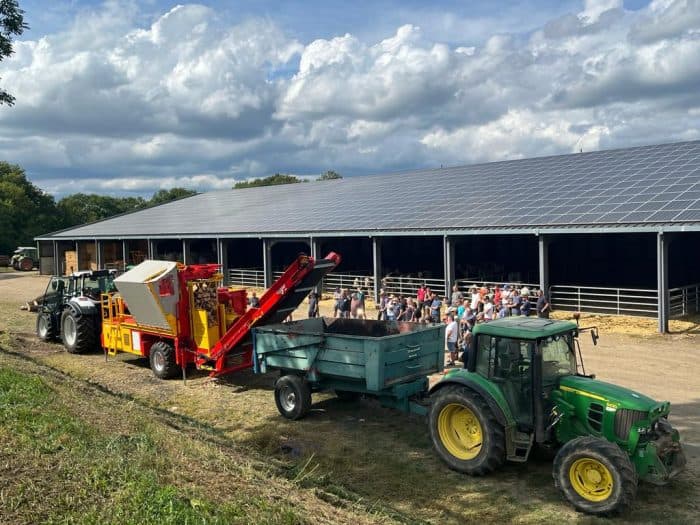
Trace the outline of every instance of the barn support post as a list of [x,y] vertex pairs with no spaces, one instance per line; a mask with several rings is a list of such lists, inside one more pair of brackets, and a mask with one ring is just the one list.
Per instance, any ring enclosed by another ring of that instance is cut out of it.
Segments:
[[54,273],[54,275],[60,275],[62,274],[60,266],[60,263],[58,255],[58,244],[54,239],[52,242],[53,247],[54,263],[53,267]]
[[378,303],[380,290],[381,286],[382,270],[381,238],[374,236],[376,237],[372,237],[373,261],[373,282],[374,288],[373,290],[375,303]]
[[539,284],[540,288],[548,297],[551,302],[551,297],[549,297],[550,278],[549,277],[549,245],[550,241],[549,237],[541,234],[538,234],[538,248],[539,270]]
[[186,239],[182,239],[182,250],[183,264],[187,265],[192,263],[190,240]]
[[455,240],[446,235],[443,238],[443,244],[444,258],[443,256],[444,268],[445,296],[450,300],[452,288],[455,282]]
[[669,326],[668,322],[670,313],[669,302],[668,265],[668,247],[670,240],[669,236],[664,234],[664,232],[657,233],[657,280],[658,302],[658,328],[660,333],[667,333]]
[[[317,260],[323,256],[321,252],[322,248],[321,243],[321,239],[312,237],[310,237],[308,242],[309,242],[311,257],[315,260]],[[321,297],[323,290],[323,279],[315,286],[314,291]]]
[[97,270],[102,269],[104,262],[103,246],[103,242],[95,239],[96,265]]
[[126,268],[128,264],[127,251],[127,242],[126,240],[122,240],[121,245],[122,243],[122,271],[126,271]]
[[221,272],[223,276],[223,284],[227,287],[230,283],[230,278],[228,265],[228,261],[227,244],[225,240],[218,238],[216,240],[217,262],[220,266]]
[[155,241],[150,240],[152,239],[147,239],[147,258],[150,259],[154,259],[155,257],[156,250],[155,249]]
[[273,281],[272,262],[272,247],[274,243],[273,239],[266,238],[262,238],[263,252],[263,264],[264,286],[266,289],[270,287]]

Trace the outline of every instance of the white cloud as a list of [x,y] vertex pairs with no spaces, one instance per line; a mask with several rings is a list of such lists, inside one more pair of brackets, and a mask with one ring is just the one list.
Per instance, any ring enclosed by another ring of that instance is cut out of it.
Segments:
[[[65,31],[15,43],[15,55],[3,62],[2,84],[17,96],[16,107],[0,109],[0,157],[24,165],[41,186],[43,180],[51,191],[140,191],[146,194],[169,185],[195,185],[201,190],[229,187],[237,180],[279,172],[316,174],[330,168],[348,174],[513,158],[700,137],[700,60],[700,0],[656,0],[640,11],[625,11],[620,0],[585,0],[578,11],[544,20],[541,13],[526,23],[541,25],[525,33],[481,15],[472,19],[418,10],[413,18],[403,7],[401,18],[412,20],[371,41],[352,32],[301,43],[270,18],[223,19],[221,11],[198,5],[179,5],[146,21],[141,3],[112,1],[80,14]],[[452,44],[440,40],[438,27],[452,34],[478,26],[479,39]]]
[[602,14],[614,9],[621,9],[623,6],[623,0],[584,0],[584,10],[578,14],[579,19],[586,23],[593,23],[597,22]]
[[511,110],[500,118],[483,125],[463,127],[450,132],[440,129],[427,133],[420,141],[429,148],[435,149],[449,155],[449,162],[456,162],[464,151],[471,151],[475,161],[492,161],[528,157],[524,152],[538,151],[537,156],[562,152],[574,152],[583,149],[587,151],[599,149],[601,137],[609,134],[609,130],[603,126],[587,124],[582,134],[574,130],[573,123],[559,114],[536,114],[527,110]]

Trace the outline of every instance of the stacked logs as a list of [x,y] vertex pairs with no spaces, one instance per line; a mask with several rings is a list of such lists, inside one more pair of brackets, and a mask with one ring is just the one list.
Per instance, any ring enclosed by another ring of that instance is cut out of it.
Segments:
[[217,312],[218,303],[217,300],[217,288],[216,283],[204,281],[199,281],[194,283],[192,287],[194,299],[194,306],[196,309],[205,310],[207,313],[207,321],[209,326],[216,325],[218,321]]

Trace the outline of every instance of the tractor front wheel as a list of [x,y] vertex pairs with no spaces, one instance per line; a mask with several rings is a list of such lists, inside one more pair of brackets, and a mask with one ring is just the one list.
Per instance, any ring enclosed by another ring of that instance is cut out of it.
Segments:
[[615,444],[604,439],[590,436],[583,436],[570,441],[561,448],[554,461],[553,474],[555,485],[561,490],[568,501],[579,511],[595,515],[607,516],[622,513],[630,507],[636,495],[637,487],[637,476],[628,455]]
[[83,353],[96,349],[98,342],[98,337],[95,325],[95,321],[93,317],[89,315],[76,313],[72,309],[66,308],[61,317],[61,335],[64,346],[69,353]]
[[429,423],[431,439],[438,454],[452,469],[472,475],[482,475],[492,472],[501,466],[505,460],[505,436],[503,427],[497,420],[492,411],[480,396],[466,387],[449,385],[436,393],[429,413]]
[[151,368],[155,376],[161,379],[172,379],[178,375],[179,369],[176,360],[175,351],[171,344],[164,341],[158,341],[151,346],[149,353],[149,359]]
[[36,333],[39,338],[43,341],[48,342],[54,340],[56,336],[55,329],[51,314],[44,312],[40,312],[37,316],[36,329]]
[[285,417],[292,420],[302,419],[308,413],[311,407],[311,390],[308,383],[301,376],[295,375],[285,375],[278,379],[275,385],[275,399],[278,410]]

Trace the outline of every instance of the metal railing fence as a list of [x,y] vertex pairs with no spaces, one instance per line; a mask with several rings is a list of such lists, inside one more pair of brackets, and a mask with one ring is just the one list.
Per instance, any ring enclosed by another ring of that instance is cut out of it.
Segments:
[[228,272],[228,280],[229,284],[258,288],[264,288],[264,272],[262,269],[254,268],[231,268]]
[[332,293],[336,288],[353,290],[360,287],[371,295],[372,295],[374,287],[374,277],[365,274],[350,272],[344,273],[330,273],[325,276],[323,283],[323,291],[327,293]]
[[674,288],[669,290],[669,304],[671,317],[680,317],[700,312],[700,282],[682,287]]
[[647,316],[654,317],[658,315],[658,294],[656,289],[616,288],[568,285],[555,285],[550,287],[550,302],[555,310],[574,311],[619,315]]
[[[554,310],[575,311],[613,315],[625,315],[651,317],[658,317],[658,293],[656,289],[602,287],[573,285],[552,285],[549,291],[549,298]],[[436,278],[384,276],[379,286],[388,293],[406,297],[414,297],[421,283],[427,285],[441,297],[446,295],[445,280]],[[671,317],[680,317],[700,312],[700,283],[669,289],[669,308]],[[365,274],[354,273],[329,273],[323,281],[323,292],[332,293],[336,287],[354,289],[358,284],[372,294],[374,283],[373,277]],[[229,283],[236,285],[260,288],[264,288],[264,271],[258,268],[231,268],[229,272]],[[473,286],[493,288],[494,282],[472,279],[459,279],[455,282],[464,294]],[[539,284],[533,283],[507,283],[518,288],[529,287],[531,300],[536,300],[536,294]],[[282,271],[273,272],[273,278],[280,278]]]

